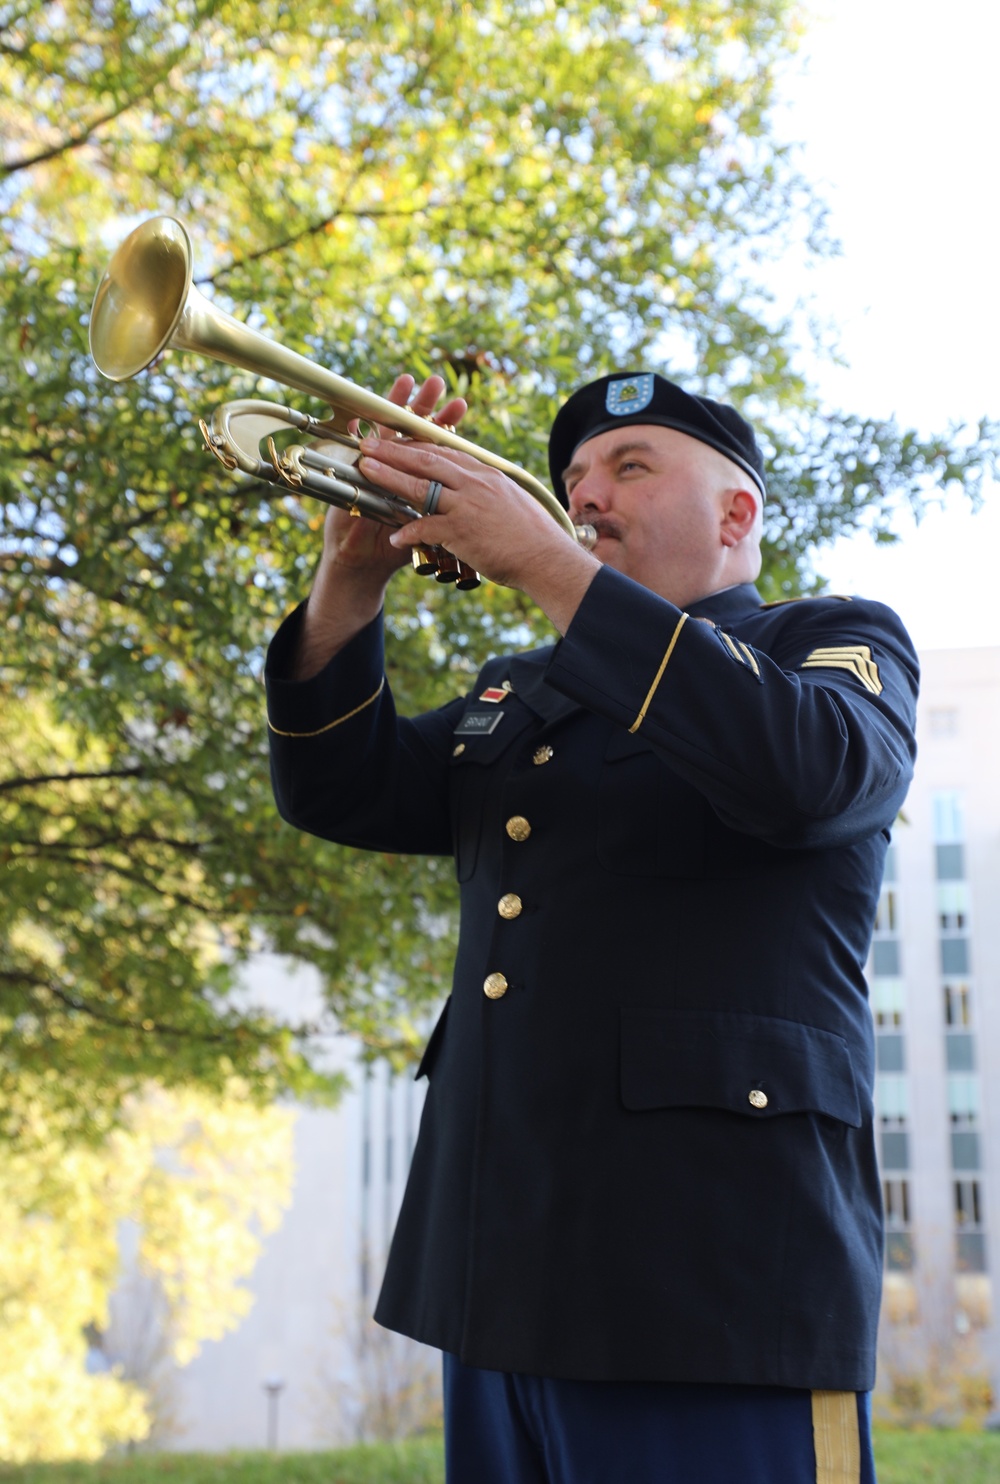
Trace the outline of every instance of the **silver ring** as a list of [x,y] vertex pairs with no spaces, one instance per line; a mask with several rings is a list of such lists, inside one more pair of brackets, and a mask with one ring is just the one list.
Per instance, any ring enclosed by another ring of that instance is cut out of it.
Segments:
[[425,501],[424,515],[428,516],[432,515],[436,512],[442,489],[442,484],[436,480],[431,480],[429,484],[427,495]]

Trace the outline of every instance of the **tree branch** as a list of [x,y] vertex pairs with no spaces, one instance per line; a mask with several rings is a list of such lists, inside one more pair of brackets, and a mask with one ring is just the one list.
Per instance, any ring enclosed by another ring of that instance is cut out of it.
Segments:
[[148,770],[142,766],[98,771],[84,771],[54,774],[25,776],[0,781],[0,792],[46,785],[52,783],[62,783],[87,780],[99,780],[147,776]]

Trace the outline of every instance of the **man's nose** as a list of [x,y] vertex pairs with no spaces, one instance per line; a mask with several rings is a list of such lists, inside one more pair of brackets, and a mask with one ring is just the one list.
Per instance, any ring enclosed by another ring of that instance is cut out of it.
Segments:
[[611,480],[599,470],[591,470],[577,480],[569,497],[569,513],[573,519],[588,512],[595,513],[606,511],[610,502],[611,488]]

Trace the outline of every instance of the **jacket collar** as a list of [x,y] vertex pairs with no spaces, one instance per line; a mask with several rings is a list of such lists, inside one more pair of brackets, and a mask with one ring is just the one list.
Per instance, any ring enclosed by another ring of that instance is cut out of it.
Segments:
[[708,618],[715,622],[724,624],[735,621],[757,611],[762,605],[762,600],[754,584],[746,582],[709,595],[688,606],[686,611],[693,617]]

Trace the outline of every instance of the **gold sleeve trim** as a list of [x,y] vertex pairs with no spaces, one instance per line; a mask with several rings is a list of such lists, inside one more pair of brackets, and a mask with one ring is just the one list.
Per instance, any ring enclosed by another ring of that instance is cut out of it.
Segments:
[[634,734],[641,726],[653,697],[658,687],[666,667],[672,654],[681,630],[689,616],[686,612],[682,612],[673,634],[648,693],[634,723],[628,728],[629,732]]
[[384,688],[385,680],[384,675],[378,688],[371,696],[347,713],[313,731],[303,732],[286,731],[274,727],[269,718],[267,723],[270,730],[280,736],[306,739],[318,736],[340,725],[353,717],[375,702]]
[[816,1461],[816,1484],[860,1484],[861,1471],[860,1442],[856,1394],[852,1392],[815,1391],[811,1393],[813,1430]]
[[883,686],[876,663],[873,659],[868,645],[846,645],[841,647],[818,648],[808,655],[800,668],[835,668],[844,669],[854,673],[869,692],[876,695],[882,694]]

